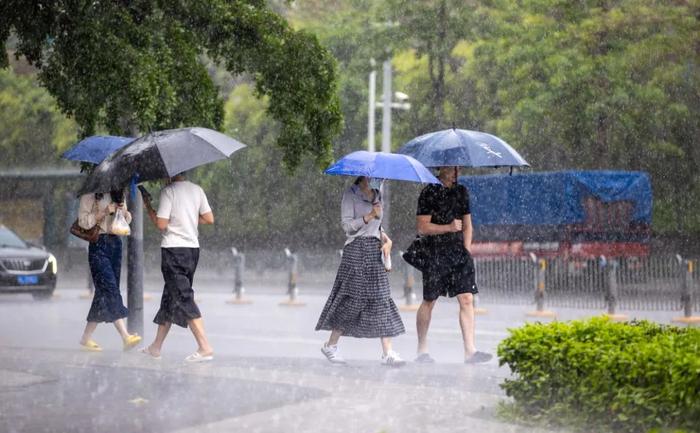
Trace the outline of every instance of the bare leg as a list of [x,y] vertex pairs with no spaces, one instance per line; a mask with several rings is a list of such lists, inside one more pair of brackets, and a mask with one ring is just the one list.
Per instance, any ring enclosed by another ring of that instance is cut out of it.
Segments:
[[391,338],[387,337],[382,337],[381,339],[380,337],[383,353],[385,357],[392,349],[392,345]]
[[339,340],[342,335],[342,331],[338,330],[332,330],[331,335],[330,333],[329,339],[326,345],[329,346],[333,346],[337,345]]
[[84,345],[90,340],[93,333],[97,327],[98,323],[96,322],[87,322],[85,327],[84,332],[80,340],[80,345]]
[[153,356],[156,357],[160,355],[164,341],[171,327],[172,323],[167,322],[164,324],[159,324],[157,331],[156,336],[152,344],[145,349]]
[[198,345],[198,350],[199,354],[203,356],[208,356],[213,354],[213,350],[209,343],[205,333],[202,317],[196,319],[188,320],[188,324],[190,329],[193,334],[196,341]]
[[473,296],[471,293],[465,293],[457,296],[460,307],[459,316],[459,320],[463,338],[465,357],[466,358],[472,355],[476,352],[475,341],[474,311]]
[[114,320],[114,325],[117,330],[121,336],[122,340],[126,340],[130,335],[127,330],[126,325],[124,319],[119,319],[115,321]]
[[427,342],[427,335],[431,320],[432,311],[436,301],[429,301],[423,300],[417,312],[416,319],[416,323],[418,338],[418,348],[417,353],[428,353]]

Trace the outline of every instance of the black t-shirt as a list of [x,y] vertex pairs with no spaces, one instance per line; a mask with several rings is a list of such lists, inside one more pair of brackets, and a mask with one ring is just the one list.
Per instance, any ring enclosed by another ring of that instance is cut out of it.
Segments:
[[449,224],[455,219],[461,219],[465,214],[470,214],[469,197],[468,191],[465,186],[456,183],[452,188],[447,188],[441,184],[430,184],[424,188],[419,197],[418,204],[417,215],[431,215],[431,223],[442,225]]

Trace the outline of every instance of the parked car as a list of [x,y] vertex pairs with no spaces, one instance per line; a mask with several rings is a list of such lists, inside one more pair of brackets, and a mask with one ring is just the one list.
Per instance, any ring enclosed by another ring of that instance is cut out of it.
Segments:
[[57,275],[57,262],[55,257],[43,247],[35,245],[24,240],[7,227],[0,225],[0,293],[30,293],[36,299],[46,299],[51,297],[56,287]]

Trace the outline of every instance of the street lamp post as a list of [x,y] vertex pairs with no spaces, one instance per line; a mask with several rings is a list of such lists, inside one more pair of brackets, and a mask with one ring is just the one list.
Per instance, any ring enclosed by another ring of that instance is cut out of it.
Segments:
[[376,103],[375,99],[376,89],[376,72],[374,68],[376,64],[375,60],[371,58],[370,62],[372,69],[369,75],[369,89],[368,122],[368,152],[375,152],[375,113]]
[[[368,150],[372,152],[375,151],[375,142],[374,138],[375,124],[375,108],[382,108],[382,139],[381,152],[391,153],[391,110],[396,109],[407,110],[411,108],[410,103],[406,102],[409,96],[401,92],[395,92],[393,95],[398,101],[394,102],[392,97],[392,69],[391,60],[388,59],[383,62],[383,91],[382,102],[375,102],[376,82],[376,71],[370,72],[369,81],[368,146]],[[383,199],[384,203],[382,224],[385,229],[388,229],[390,225],[390,192],[389,185],[385,183],[383,186]],[[374,67],[374,59],[370,62]]]

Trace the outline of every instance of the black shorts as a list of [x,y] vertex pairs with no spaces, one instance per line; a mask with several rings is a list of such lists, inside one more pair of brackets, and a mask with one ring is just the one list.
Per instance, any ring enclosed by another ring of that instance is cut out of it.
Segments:
[[194,300],[194,292],[192,288],[193,280],[199,257],[199,248],[161,248],[162,256],[161,269],[165,283],[159,311],[153,320],[157,324],[173,323],[182,327],[186,327],[189,320],[200,318],[201,314]]
[[448,270],[443,269],[437,270],[427,270],[423,272],[423,299],[427,301],[433,301],[442,296],[454,297],[464,293],[478,294],[478,289],[476,284],[474,263],[472,258],[468,257],[466,261]]

